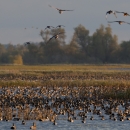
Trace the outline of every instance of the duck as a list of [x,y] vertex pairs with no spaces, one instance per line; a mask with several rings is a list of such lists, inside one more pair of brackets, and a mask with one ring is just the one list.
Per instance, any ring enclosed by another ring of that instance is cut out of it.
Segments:
[[57,34],[52,36],[48,41],[47,43],[53,39],[53,38],[58,39],[59,38],[59,34],[62,34],[62,32],[61,32]]
[[31,43],[30,42],[26,42],[25,45],[30,45]]
[[123,21],[108,21],[108,23],[118,22],[120,25],[124,23],[130,24],[130,23]]
[[49,7],[51,7],[59,11],[59,14],[62,14],[64,10],[65,11],[74,11],[72,10],[65,10],[57,8],[53,6],[49,5]]
[[66,27],[64,25],[58,25],[56,28]]
[[90,120],[94,120],[93,115],[92,117],[91,115]]
[[116,11],[116,13],[123,13],[124,16],[130,16],[130,14],[129,14],[126,12],[122,12]]
[[51,26],[47,26],[44,30],[48,29],[52,29],[53,28],[54,29],[56,27]]
[[30,129],[35,130],[36,130],[36,123],[34,121],[33,124],[30,128]]
[[16,127],[14,123],[13,123],[12,127],[9,128],[11,129],[15,129],[16,130]]
[[22,125],[25,125],[26,124],[24,120],[22,120]]
[[56,119],[55,121],[54,119],[53,125],[57,125]]
[[105,120],[104,116],[102,116],[101,120]]
[[112,10],[110,10],[106,12],[106,20],[107,18],[107,14],[114,14],[117,19],[116,12]]

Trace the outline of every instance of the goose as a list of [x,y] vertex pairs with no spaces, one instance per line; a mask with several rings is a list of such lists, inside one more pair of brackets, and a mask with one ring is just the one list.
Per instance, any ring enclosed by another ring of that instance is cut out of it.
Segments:
[[63,11],[74,11],[72,10],[65,10],[57,8],[53,6],[49,5],[49,7],[51,7],[59,11],[60,15]]
[[126,12],[122,12],[116,11],[116,13],[123,13],[124,16],[130,16],[130,14],[129,14]]
[[27,45],[32,44],[30,42],[26,42],[25,45]]
[[26,124],[24,120],[22,120],[22,125],[25,125]]
[[61,32],[57,34],[52,36],[48,41],[47,43],[54,38],[57,39],[58,39],[60,33],[61,34],[63,33]]
[[123,21],[108,21],[108,23],[118,22],[120,25],[124,23],[130,24],[130,23]]
[[66,27],[64,25],[58,25],[56,28]]
[[117,19],[117,17],[115,11],[110,10],[106,12],[106,20],[107,18],[107,14],[112,14],[113,13]]
[[33,124],[30,128],[30,129],[35,130],[36,130],[36,125],[34,121]]
[[12,127],[9,129],[15,129],[16,130],[16,127],[14,123],[13,123]]
[[56,119],[55,121],[54,119],[53,125],[57,125]]
[[44,30],[54,28],[56,27],[51,26],[47,26]]

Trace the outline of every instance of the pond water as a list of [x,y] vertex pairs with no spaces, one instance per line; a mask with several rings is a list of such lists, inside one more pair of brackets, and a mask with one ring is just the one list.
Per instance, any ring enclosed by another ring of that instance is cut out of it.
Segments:
[[[2,121],[0,121],[0,130],[9,130],[14,122],[16,126],[17,130],[29,130],[35,121],[38,130],[130,130],[130,99],[121,100],[100,98],[96,95],[99,93],[99,87],[87,87],[88,91],[88,96],[84,97],[80,97],[80,94],[77,88],[70,89],[69,87],[64,90],[67,93],[66,96],[63,96],[63,88],[61,87],[53,90],[47,87],[35,88],[7,88],[1,89],[0,102],[0,112]],[[56,120],[57,125],[53,125],[52,119]],[[76,97],[71,95],[75,92],[79,95]],[[52,121],[38,121],[41,119],[47,119]],[[25,125],[22,125],[22,119],[24,119],[26,123]],[[114,116],[118,120],[114,122]],[[17,118],[20,121],[13,121]],[[49,98],[49,94],[51,94],[52,98]],[[93,115],[93,120],[89,120]],[[74,121],[72,122],[70,121],[70,117]],[[55,98],[54,94],[58,94]],[[101,120],[103,116],[105,120]],[[11,94],[8,94],[9,89]],[[110,115],[115,115],[111,118]],[[123,121],[119,121],[122,119],[123,117]],[[81,122],[86,121],[83,123]]]
[[130,128],[130,121],[127,120],[122,122],[120,121],[104,120],[105,121],[98,120],[94,119],[96,120],[91,121],[93,120],[86,120],[86,123],[81,123],[81,120],[76,120],[72,123],[67,121],[68,120],[57,120],[57,125],[53,125],[52,123],[48,121],[44,122],[37,121],[26,121],[26,125],[22,125],[21,122],[22,121],[11,121],[7,122],[3,121],[0,122],[0,130],[9,130],[12,125],[12,123],[15,123],[17,130],[29,130],[31,125],[35,122],[37,126],[37,130],[129,130]]

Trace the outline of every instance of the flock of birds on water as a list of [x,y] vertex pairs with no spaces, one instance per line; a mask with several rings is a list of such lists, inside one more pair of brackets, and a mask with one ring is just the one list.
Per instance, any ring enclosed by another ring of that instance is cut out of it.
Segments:
[[107,98],[103,97],[103,92],[107,90],[107,88],[103,86],[104,87],[96,87],[92,86],[88,87],[85,90],[87,95],[85,96],[82,95],[82,87],[78,87],[62,86],[60,87],[56,86],[44,87],[46,86],[32,87],[19,87],[14,86],[16,87],[2,87],[0,90],[0,117],[1,121],[7,121],[13,120],[13,123],[10,129],[14,129],[18,128],[14,122],[21,121],[21,128],[23,124],[25,126],[27,125],[29,120],[33,120],[33,124],[34,125],[30,126],[30,129],[36,130],[37,126],[36,121],[45,122],[49,122],[53,125],[58,125],[58,120],[65,120],[68,122],[73,123],[77,121],[81,122],[82,123],[87,123],[89,119],[91,121],[98,120],[102,121],[106,120],[119,121],[123,122],[124,121],[130,121],[130,99],[115,99]]
[[[123,12],[110,10],[106,12],[106,20],[107,18],[107,14],[114,14],[115,17],[117,18],[116,12],[117,13],[121,13],[125,16],[130,16],[130,14],[126,13],[128,12]],[[50,5],[48,6],[50,7],[57,10],[59,13],[60,14],[61,14],[65,11],[73,11],[75,10],[70,10],[60,9]],[[50,42],[52,39],[58,39],[59,35],[64,33],[62,32],[60,32],[56,34],[51,37],[46,43]],[[65,27],[64,25],[58,25],[57,27],[49,26],[48,26],[43,30],[50,29],[54,29],[58,28]],[[130,23],[123,21],[108,21],[108,23],[112,23],[116,22],[120,24],[120,25],[124,23],[129,24],[130,24]],[[26,44],[30,44],[30,42],[26,42]]]

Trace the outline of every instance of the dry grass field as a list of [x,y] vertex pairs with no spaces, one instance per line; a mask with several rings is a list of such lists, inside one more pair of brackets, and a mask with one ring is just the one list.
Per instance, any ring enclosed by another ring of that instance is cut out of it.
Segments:
[[130,94],[130,65],[119,64],[109,65],[66,65],[62,64],[60,65],[54,65],[30,66],[26,65],[22,66],[18,65],[8,65],[0,66],[0,87],[6,86],[11,87],[19,86],[22,87],[28,86],[30,87],[35,86],[40,86],[53,87],[51,86],[63,87],[67,86],[72,87],[81,87],[84,92],[84,93],[81,94],[85,96],[87,87],[93,86],[94,87],[99,87],[103,92],[105,96],[117,97],[117,95],[122,97],[122,95],[128,98]]

